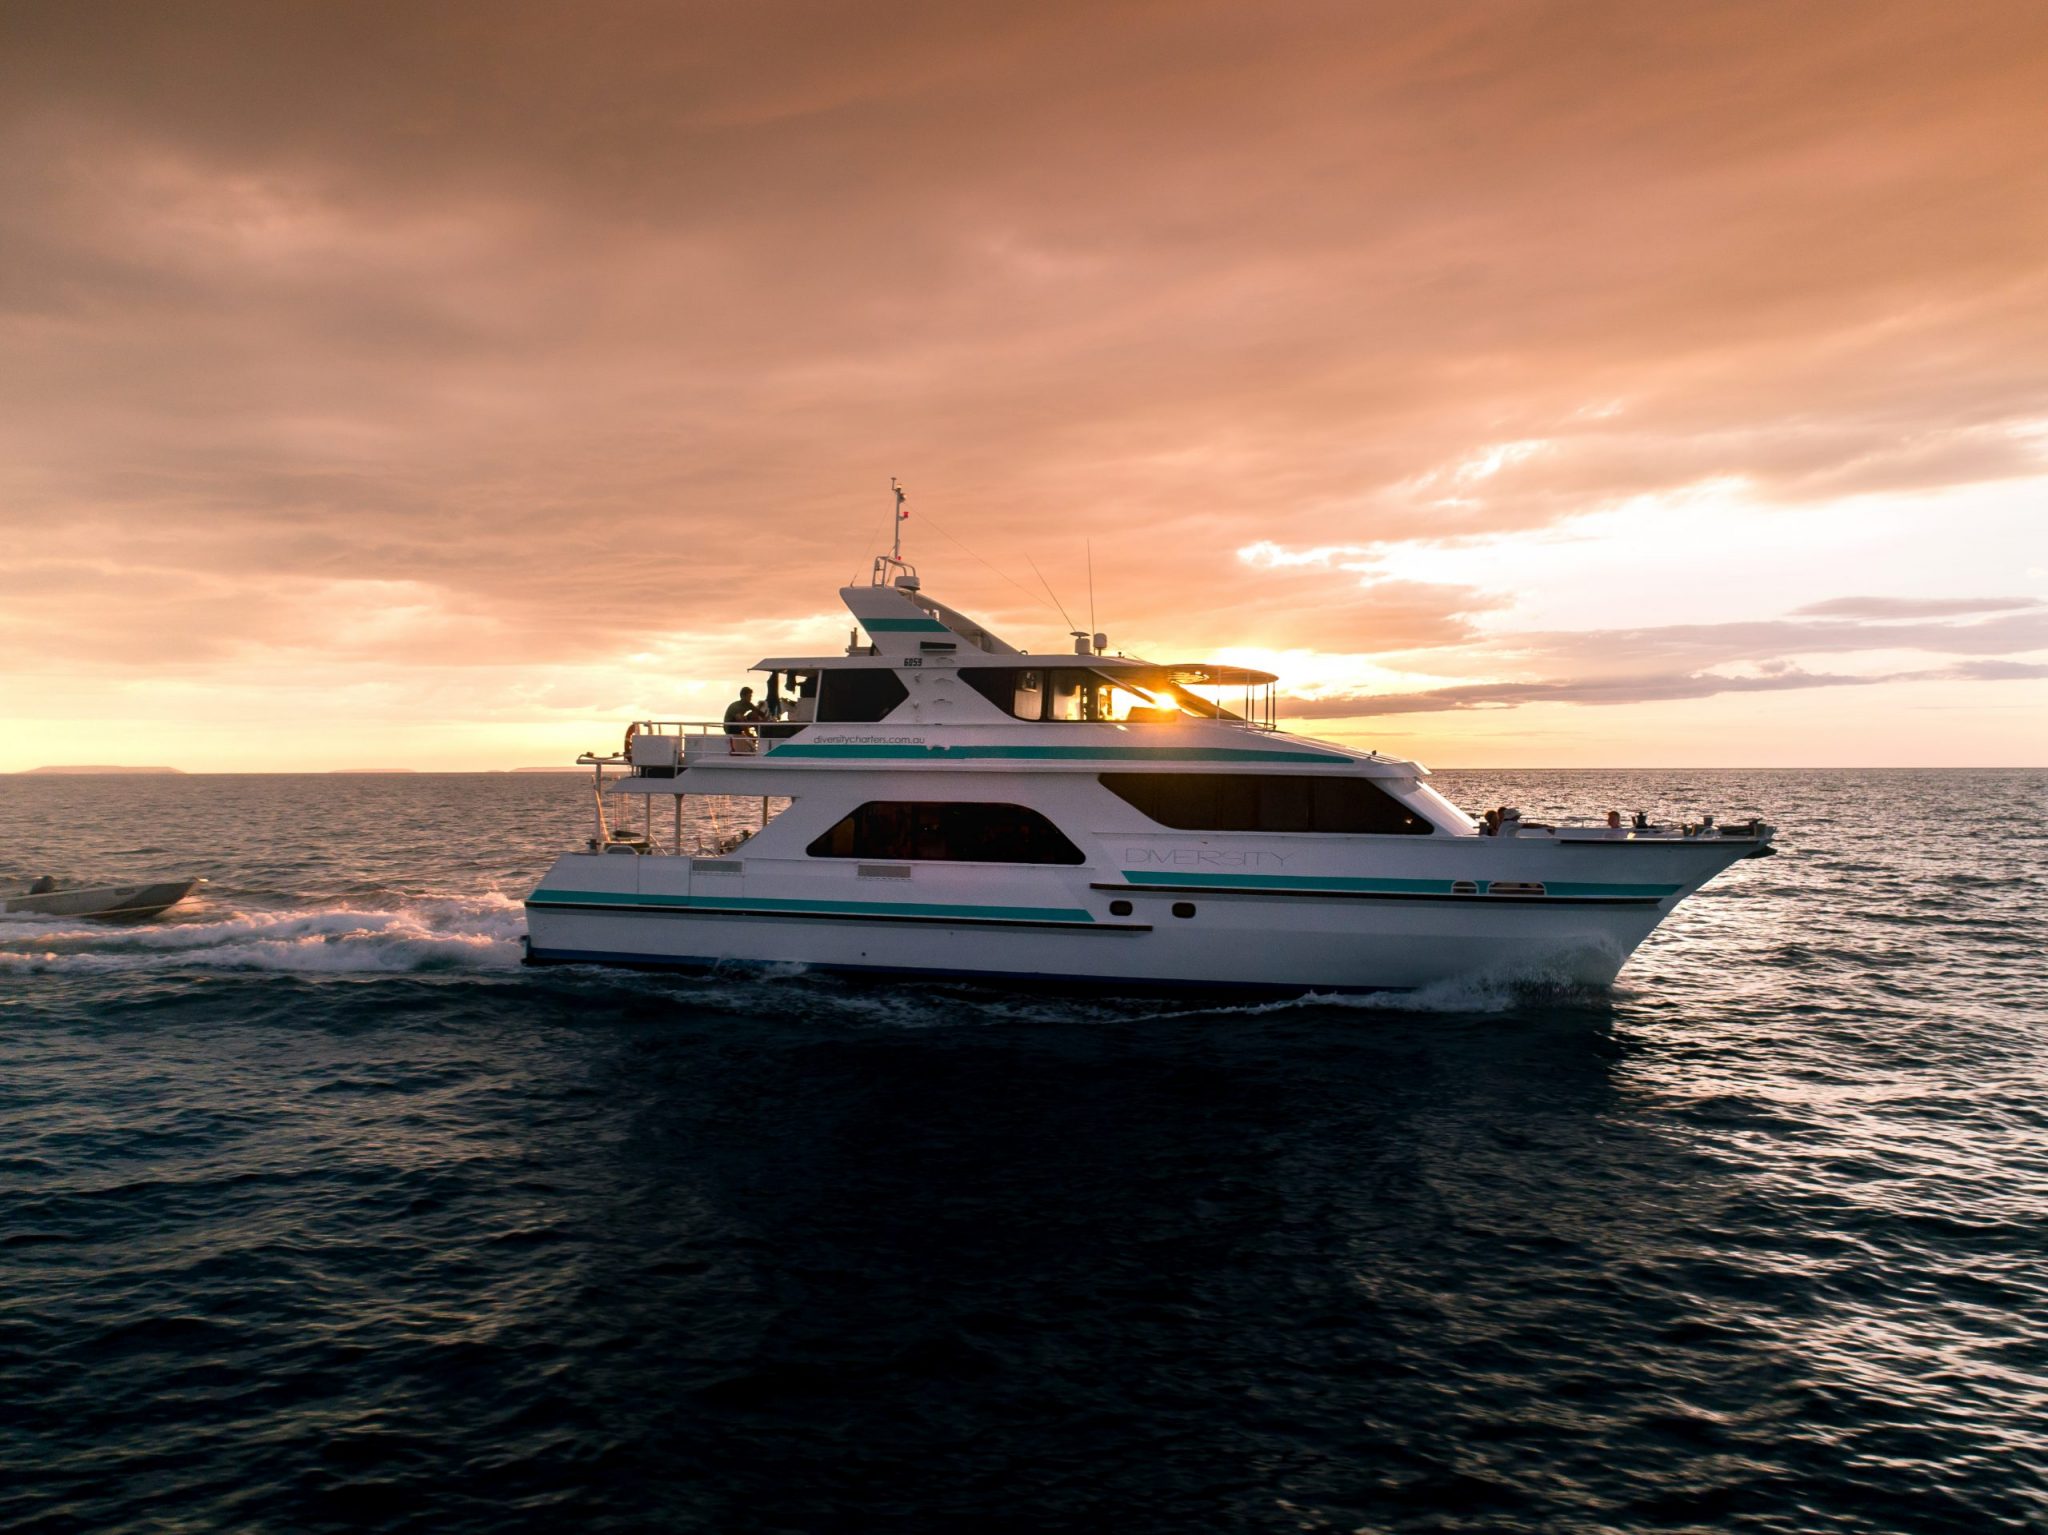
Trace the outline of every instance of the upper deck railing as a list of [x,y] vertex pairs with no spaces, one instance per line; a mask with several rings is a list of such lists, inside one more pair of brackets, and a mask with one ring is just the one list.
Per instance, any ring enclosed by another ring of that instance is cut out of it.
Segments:
[[[661,766],[706,756],[753,756],[770,754],[779,743],[821,722],[814,719],[784,718],[772,720],[728,721],[723,719],[645,720],[632,722],[624,745],[614,760],[640,766]],[[1121,718],[1029,721],[1014,718],[983,721],[947,722],[949,726],[1016,724],[1056,728],[1068,725],[1111,724],[1142,728],[1193,723],[1217,725],[1259,732],[1278,732],[1271,699],[1252,698],[1246,705],[1257,713],[1242,715],[1225,710],[1213,715],[1180,708],[1137,708]],[[878,721],[834,721],[825,723],[875,725]]]

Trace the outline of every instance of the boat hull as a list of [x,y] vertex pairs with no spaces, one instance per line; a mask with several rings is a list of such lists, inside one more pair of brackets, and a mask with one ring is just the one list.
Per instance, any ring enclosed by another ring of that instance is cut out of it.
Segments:
[[[1312,876],[1286,887],[1242,874],[1155,873],[1127,870],[1011,871],[1008,880],[991,880],[990,871],[918,867],[911,878],[821,880],[817,867],[691,880],[688,859],[568,855],[527,901],[531,962],[701,968],[783,966],[1129,990],[1286,993],[1407,990],[1474,978],[1605,985],[1680,899],[1745,851],[1702,844],[1670,863],[1649,850],[1605,851],[1605,871],[1602,853],[1559,849],[1515,850],[1513,877],[1488,880],[1482,894],[1454,894],[1451,879]],[[1558,896],[1530,893],[1545,872],[1564,888],[1623,893]]]
[[197,878],[135,885],[95,887],[9,896],[0,908],[9,914],[37,915],[105,920],[140,920],[155,916],[184,899],[200,882]]

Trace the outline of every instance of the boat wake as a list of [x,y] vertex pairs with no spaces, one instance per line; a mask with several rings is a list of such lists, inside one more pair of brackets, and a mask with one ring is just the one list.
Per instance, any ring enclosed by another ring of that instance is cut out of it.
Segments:
[[519,964],[525,923],[522,904],[509,896],[491,894],[420,898],[384,907],[337,905],[271,911],[199,908],[178,919],[127,926],[48,917],[12,916],[0,920],[0,971],[43,973],[126,972],[145,968],[348,975],[504,969]]

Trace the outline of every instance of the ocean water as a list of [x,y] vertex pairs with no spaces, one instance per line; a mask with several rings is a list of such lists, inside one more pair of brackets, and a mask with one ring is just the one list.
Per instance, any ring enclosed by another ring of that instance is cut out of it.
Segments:
[[519,967],[520,899],[555,851],[584,835],[588,788],[570,776],[0,778],[0,879],[205,873],[203,898],[138,928],[0,917],[0,1526],[10,1531],[1639,1531],[2023,1531],[2048,1521],[2048,773],[1440,773],[1453,799],[1546,813],[1760,811],[1781,827],[1782,856],[1741,864],[1681,909],[1605,992],[1568,991],[1537,977],[1416,997],[1218,1007],[785,976],[710,979]]

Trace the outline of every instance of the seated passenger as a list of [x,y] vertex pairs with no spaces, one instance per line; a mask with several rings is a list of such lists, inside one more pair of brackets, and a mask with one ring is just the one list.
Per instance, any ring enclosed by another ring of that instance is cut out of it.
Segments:
[[765,713],[753,701],[753,690],[749,687],[742,687],[736,700],[728,706],[723,716],[726,735],[751,737],[754,733],[752,724],[766,719]]

